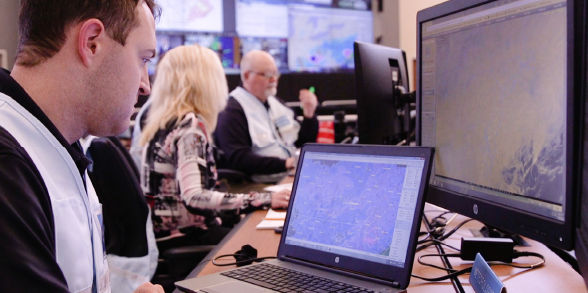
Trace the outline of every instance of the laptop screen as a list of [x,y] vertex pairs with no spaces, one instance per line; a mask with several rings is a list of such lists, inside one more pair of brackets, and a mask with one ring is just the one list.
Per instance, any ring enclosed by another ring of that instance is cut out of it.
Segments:
[[300,164],[294,199],[291,204],[285,244],[311,249],[387,265],[403,267],[406,261],[418,202],[426,157],[418,156],[397,156],[386,154],[338,153],[314,151],[306,151]]

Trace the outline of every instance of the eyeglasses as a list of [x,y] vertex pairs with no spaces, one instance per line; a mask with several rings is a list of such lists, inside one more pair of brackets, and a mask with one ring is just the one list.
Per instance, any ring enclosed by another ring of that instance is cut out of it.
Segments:
[[279,73],[271,72],[262,72],[250,71],[258,75],[268,79],[275,78],[275,79],[279,79],[280,75]]

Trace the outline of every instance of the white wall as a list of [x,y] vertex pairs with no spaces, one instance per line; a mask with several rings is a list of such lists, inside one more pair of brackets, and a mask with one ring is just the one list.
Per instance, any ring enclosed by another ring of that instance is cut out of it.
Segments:
[[0,0],[0,49],[4,49],[7,51],[8,55],[7,61],[8,63],[7,69],[11,69],[13,65],[16,53],[16,49],[18,40],[18,27],[17,23],[18,19],[18,14],[20,2],[19,0]]
[[373,15],[374,41],[378,41],[379,44],[391,47],[399,47],[400,42],[399,37],[399,33],[398,0],[382,0],[382,11],[378,10],[378,0],[372,0],[372,9]]
[[[416,21],[416,16],[418,11],[446,1],[444,0],[401,0],[399,3],[399,47],[404,50],[405,50],[408,64],[409,76],[411,90],[415,90],[415,82],[413,79],[414,74],[413,61],[416,57],[417,44],[416,35],[417,34],[416,30],[417,26]],[[390,0],[384,0],[385,4]]]

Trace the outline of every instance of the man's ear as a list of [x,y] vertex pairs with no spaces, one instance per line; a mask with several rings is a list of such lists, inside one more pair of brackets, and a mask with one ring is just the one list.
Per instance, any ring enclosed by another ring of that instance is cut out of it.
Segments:
[[93,18],[84,21],[80,25],[78,39],[78,53],[81,59],[82,63],[86,66],[90,66],[95,59],[98,53],[100,53],[103,49],[105,38],[107,37],[105,29],[103,23],[97,19]]

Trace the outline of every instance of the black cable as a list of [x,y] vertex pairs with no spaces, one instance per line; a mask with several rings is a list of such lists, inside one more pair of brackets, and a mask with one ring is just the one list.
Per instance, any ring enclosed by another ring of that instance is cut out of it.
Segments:
[[[456,276],[450,278],[451,283],[456,291],[461,293],[465,291],[458,277]],[[423,214],[423,220],[425,224],[427,231],[431,232],[432,228],[430,222],[429,222],[426,214]],[[444,266],[448,268],[452,269],[451,263],[449,262],[449,258],[445,257],[441,257],[441,260]],[[443,246],[439,245],[435,245],[435,247],[439,253],[445,253],[443,249]]]
[[267,259],[275,259],[276,257],[271,256],[265,257],[253,258],[249,258],[237,261],[230,263],[218,263],[217,260],[227,257],[247,257],[247,255],[245,254],[226,254],[215,257],[212,261],[212,264],[218,266],[227,266],[238,265],[236,266],[242,265],[249,264],[253,262],[260,262]]
[[431,246],[432,245],[437,244],[445,246],[450,248],[456,251],[461,251],[460,249],[451,245],[445,243],[439,240],[434,238],[432,239],[425,239],[419,241],[418,244],[423,244],[416,248],[416,251],[419,251],[426,248]]
[[[431,267],[450,272],[449,274],[440,277],[428,278],[412,274],[411,276],[422,280],[429,281],[440,281],[455,277],[464,274],[471,272],[472,267],[460,270],[456,270],[447,268],[424,262],[421,258],[434,256],[441,257],[460,257],[460,254],[426,254],[418,257],[418,262],[422,265]],[[499,265],[503,265],[517,268],[521,268],[531,270],[541,266],[545,263],[545,259],[543,255],[533,252],[525,252],[527,251],[520,252],[515,250],[513,253],[513,258],[528,256],[537,257],[541,259],[538,263],[533,264],[529,265],[519,265],[514,263],[492,262],[488,262],[488,265],[492,266]]]
[[426,263],[420,258],[427,257],[435,256],[442,257],[458,257],[461,255],[459,254],[426,254],[419,256],[417,259],[418,263],[422,265],[431,267],[450,272],[456,272],[457,270],[450,268],[443,267],[436,265],[428,263]]
[[459,276],[463,274],[471,272],[472,268],[473,267],[469,267],[467,268],[462,270],[456,271],[446,275],[438,277],[432,278],[428,278],[412,274],[411,275],[411,276],[422,280],[429,281],[433,281],[433,282],[446,280],[447,279]]
[[451,230],[438,238],[436,239],[440,240],[444,240],[446,239],[453,234],[460,228],[467,223],[475,219],[468,219],[463,221]]
[[426,243],[426,242],[430,241],[432,236],[431,233],[427,232],[418,232],[421,233],[425,233],[419,236],[425,235],[427,236],[422,239],[418,240],[417,243],[418,244]]
[[[257,249],[248,244],[241,246],[241,249],[232,254],[226,254],[215,257],[212,261],[212,264],[218,266],[230,266],[235,265],[237,266],[248,265],[254,262],[258,262],[262,261],[266,259],[270,259],[277,258],[272,256],[266,257],[257,257]],[[217,261],[222,258],[226,258],[227,257],[233,257],[237,261],[229,263],[218,263]]]
[[[427,235],[425,238],[418,240],[417,244],[422,244],[431,241],[431,238],[436,239],[442,236],[445,232],[445,227],[447,223],[447,219],[443,216],[452,212],[446,211],[434,217],[429,221],[427,219],[425,215],[422,220],[426,222],[428,228],[428,232],[419,232],[422,233],[418,236]],[[417,247],[417,251],[421,250],[431,245],[430,243],[426,245]]]
[[447,219],[444,217],[445,215],[453,213],[454,212],[449,211],[445,211],[440,214],[430,219],[432,225],[437,222],[440,222],[437,220],[442,219],[443,226],[445,226],[447,223]]
[[438,245],[439,244],[445,245],[458,251],[460,250],[456,248],[443,243],[441,241],[446,239],[456,232],[460,228],[468,222],[475,219],[469,219],[462,222],[448,232],[445,233],[444,226],[433,226],[429,223],[432,228],[428,233],[427,237],[423,239],[417,241],[417,244],[424,244],[416,248],[417,252],[434,244],[431,243],[425,244],[426,242],[433,241],[430,237],[433,237],[434,241],[439,241]]
[[534,269],[534,268],[542,266],[545,262],[545,260],[544,256],[539,253],[532,252],[526,251],[518,251],[514,250],[513,253],[513,259],[515,259],[521,257],[530,256],[540,258],[541,260],[540,262],[527,266],[521,266],[514,264],[510,263],[497,263],[500,264],[507,265],[512,267],[521,268]]

